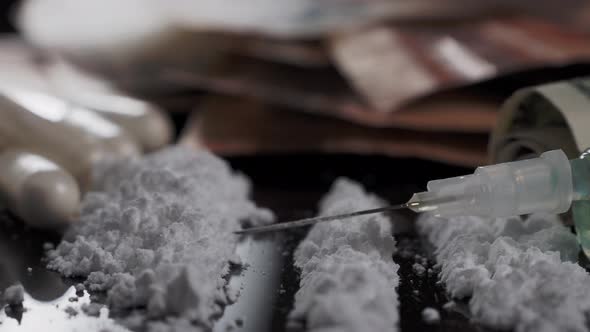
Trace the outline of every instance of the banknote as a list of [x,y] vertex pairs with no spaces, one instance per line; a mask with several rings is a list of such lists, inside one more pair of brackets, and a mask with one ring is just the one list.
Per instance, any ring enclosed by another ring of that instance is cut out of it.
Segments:
[[[477,83],[542,70],[543,81],[551,80],[557,72],[572,63],[590,63],[590,46],[583,33],[547,21],[520,16],[509,18],[497,18],[449,24],[444,23],[432,24],[380,25],[354,33],[338,34],[328,40],[330,58],[337,68],[326,66],[309,66],[291,63],[283,56],[281,60],[247,56],[228,57],[226,63],[199,72],[166,68],[150,79],[168,82],[172,86],[193,88],[222,94],[251,97],[310,113],[338,118],[369,126],[410,128],[421,126],[438,130],[465,131],[489,131],[494,123],[494,110],[499,104],[498,98],[478,91],[475,97],[456,92]],[[532,83],[521,79],[522,86]],[[455,121],[458,117],[465,121]]]
[[561,67],[567,64],[590,61],[590,45],[586,34],[565,25],[542,19],[525,16],[516,16],[433,24],[394,24],[374,26],[355,33],[345,33],[332,37],[329,41],[330,54],[339,70],[355,89],[375,110],[394,111],[407,102],[434,92],[471,84],[514,73],[539,68]]
[[296,112],[250,99],[209,96],[197,104],[196,111],[181,135],[180,142],[188,145],[206,147],[216,153],[225,156],[303,153],[316,153],[375,154],[396,157],[415,157],[465,166],[473,166],[485,164],[487,160],[486,148],[488,135],[482,134],[427,132],[403,129],[379,128],[370,128],[349,123],[343,121]]
[[562,149],[571,158],[577,158],[581,153],[590,147],[590,133],[587,129],[590,119],[590,78],[584,77],[525,88],[518,91],[504,103],[498,116],[498,122],[492,134],[489,149],[490,157],[493,162],[500,162],[528,158],[549,150]]
[[244,41],[241,46],[232,49],[232,53],[239,54],[267,61],[288,64],[295,66],[306,67],[326,67],[331,65],[331,61],[326,47],[323,42],[315,41],[286,40],[282,39],[265,38],[257,36],[244,37]]
[[207,73],[167,70],[162,75],[161,80],[168,81],[177,86],[183,86],[225,95],[250,97],[268,103],[283,106],[293,110],[325,117],[332,117],[371,127],[382,127],[416,129],[435,131],[476,132],[489,132],[495,123],[496,111],[502,100],[497,96],[467,89],[447,92],[410,103],[402,107],[396,112],[378,112],[364,102],[333,68],[301,68],[249,59],[235,59],[226,67],[221,67],[217,72]]
[[[359,27],[386,20],[396,21],[446,19],[462,17],[473,17],[497,13],[533,11],[551,1],[525,0],[518,1],[502,0],[477,1],[467,0],[251,0],[183,0],[169,1],[165,0],[131,1],[104,0],[98,2],[90,0],[24,0],[19,8],[15,20],[25,35],[41,45],[52,48],[60,48],[85,53],[89,48],[104,54],[106,49],[113,47],[125,47],[124,42],[139,46],[168,33],[172,30],[207,31],[228,31],[243,34],[255,34],[294,39],[309,38],[320,38],[328,34]],[[564,0],[568,3],[556,8],[565,8],[573,0]]]
[[[65,55],[77,62],[136,88],[151,88],[157,84],[150,79],[155,69],[168,66],[205,69],[232,50],[244,40],[252,36],[293,41],[311,41],[322,42],[336,36],[336,41],[355,41],[365,33],[357,30],[391,22],[404,25],[432,25],[433,21],[455,21],[460,18],[476,21],[493,14],[510,16],[516,13],[542,11],[553,13],[573,12],[581,0],[563,0],[557,5],[550,0],[538,1],[528,0],[518,1],[500,0],[488,1],[454,0],[299,0],[178,0],[122,1],[110,0],[97,1],[87,0],[24,0],[14,20],[22,34],[36,47]],[[294,51],[290,49],[287,53],[279,50],[260,52],[261,45],[256,45],[248,51],[264,56],[298,61],[306,57],[292,57]],[[457,46],[443,39],[443,51],[457,53]],[[447,33],[447,28],[437,24],[432,30],[441,30],[441,34]],[[419,40],[424,33],[427,39],[431,32],[417,32]],[[457,34],[450,34],[450,38],[460,39]],[[411,28],[408,33],[412,37],[415,32]],[[157,88],[166,88],[164,83]],[[464,45],[458,40],[459,48]],[[342,35],[350,37],[341,40]]]

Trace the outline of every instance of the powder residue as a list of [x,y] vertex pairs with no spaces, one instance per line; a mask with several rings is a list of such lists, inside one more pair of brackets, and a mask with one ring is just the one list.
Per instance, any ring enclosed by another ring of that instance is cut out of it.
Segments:
[[97,303],[89,303],[87,304],[83,304],[81,307],[82,311],[87,315],[93,317],[99,317],[101,308],[104,306]]
[[75,286],[76,293],[83,293],[84,289],[85,291],[85,286],[81,283],[77,284]]
[[433,308],[429,307],[423,309],[422,314],[421,312],[422,318],[426,323],[433,324],[437,323],[441,320],[439,311]]
[[6,304],[14,306],[22,305],[22,304],[24,300],[24,289],[22,285],[18,284],[10,286],[4,290],[3,299]]
[[[397,274],[399,266],[393,262],[392,257],[395,245],[390,222],[386,216],[376,214],[316,224],[294,252],[294,263],[301,271],[301,283],[295,299],[295,307],[289,317],[291,325],[304,322],[307,331],[396,331],[399,318],[398,308],[399,304],[396,289],[400,280]],[[345,179],[340,179],[335,182],[330,192],[320,203],[320,215],[330,215],[383,206],[385,202],[365,192],[359,184]]]
[[64,309],[64,310],[68,316],[69,317],[73,317],[77,315],[78,315],[78,311],[74,308],[70,306],[69,306]]
[[426,268],[422,265],[419,263],[414,263],[412,266],[413,272],[418,276],[423,276],[426,272]]
[[486,325],[502,329],[513,329],[520,332],[587,331],[587,314],[590,310],[590,275],[581,267],[575,263],[579,250],[575,236],[553,216],[532,216],[525,220],[517,217],[513,218],[489,220],[475,217],[465,217],[446,219],[425,216],[419,220],[419,229],[436,247],[436,257],[441,269],[440,277],[450,294],[455,298],[470,297],[469,307],[474,319]]
[[[107,301],[110,309],[145,308],[149,318],[176,322],[183,321],[180,325],[210,327],[213,319],[229,301],[224,290],[224,277],[229,271],[229,261],[240,261],[234,251],[239,238],[231,232],[239,229],[244,221],[254,224],[271,222],[273,216],[268,210],[258,208],[248,199],[250,184],[244,177],[233,173],[224,161],[205,151],[198,152],[180,147],[172,147],[139,159],[105,165],[98,169],[95,180],[97,191],[86,194],[83,200],[80,220],[69,231],[57,248],[49,252],[48,268],[58,271],[66,277],[86,277],[86,290],[107,292]],[[157,321],[147,328],[161,329],[163,324]]]

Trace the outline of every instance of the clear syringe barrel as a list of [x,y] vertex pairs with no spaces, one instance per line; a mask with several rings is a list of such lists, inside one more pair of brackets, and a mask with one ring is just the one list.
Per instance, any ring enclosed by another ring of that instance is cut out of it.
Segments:
[[572,173],[570,162],[564,152],[560,150],[544,152],[539,158],[530,159],[480,167],[471,175],[430,181],[427,186],[428,191],[415,194],[408,203],[408,207],[418,212],[430,212],[442,217],[466,216],[497,217],[503,217],[529,214],[534,212],[559,213],[565,212],[570,208],[573,196],[573,188]]

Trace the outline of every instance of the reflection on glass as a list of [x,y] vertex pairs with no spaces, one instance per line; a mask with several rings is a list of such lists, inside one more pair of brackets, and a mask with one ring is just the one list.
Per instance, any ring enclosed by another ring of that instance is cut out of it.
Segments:
[[[81,309],[82,305],[91,303],[88,293],[85,291],[83,296],[77,297],[75,287],[70,287],[62,296],[54,300],[46,302],[41,302],[36,300],[29,295],[25,293],[23,306],[25,310],[22,316],[20,323],[14,318],[7,315],[10,309],[0,310],[0,330],[4,332],[45,331],[99,331],[106,330],[114,332],[128,332],[129,330],[116,324],[113,320],[108,317],[108,310],[106,307],[101,309],[99,317],[93,317],[85,315]],[[65,311],[69,306],[78,313],[72,316]],[[69,301],[75,297],[78,301]]]
[[280,276],[283,265],[282,253],[284,240],[281,234],[268,234],[254,238],[248,236],[239,243],[236,251],[246,268],[238,275],[231,276],[227,288],[231,291],[238,291],[239,295],[236,302],[225,308],[223,315],[214,325],[213,332],[222,332],[234,329],[239,326],[239,331],[248,332],[272,331],[273,307],[278,297],[278,291],[280,287]]

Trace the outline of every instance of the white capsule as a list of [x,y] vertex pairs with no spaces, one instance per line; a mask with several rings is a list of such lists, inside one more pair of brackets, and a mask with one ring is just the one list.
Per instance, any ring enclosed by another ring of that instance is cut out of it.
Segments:
[[28,224],[38,228],[60,228],[72,222],[78,216],[80,203],[80,190],[74,178],[55,163],[41,156],[24,151],[14,150],[8,150],[0,153],[0,199],[12,212]]
[[111,84],[100,77],[76,67],[58,57],[53,57],[44,72],[50,85],[49,89],[64,99],[98,113],[126,130],[139,144],[143,151],[147,152],[155,150],[169,143],[172,139],[173,131],[171,121],[161,109],[153,104],[121,93]]
[[119,126],[93,112],[81,107],[74,106],[58,98],[46,94],[28,90],[1,88],[0,97],[0,146],[24,149],[51,159],[70,172],[79,182],[84,189],[89,183],[94,164],[102,160],[138,155],[140,150],[135,141]]
[[105,91],[106,92],[77,93],[68,97],[70,100],[96,112],[125,129],[141,146],[144,152],[152,151],[162,147],[169,143],[172,139],[173,133],[171,121],[158,107],[150,103],[131,97]]

